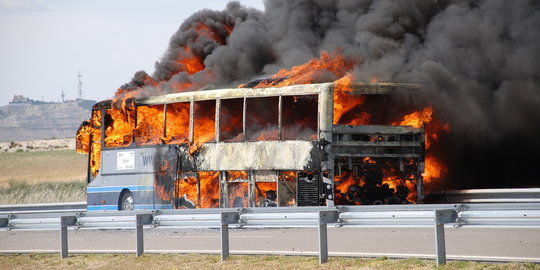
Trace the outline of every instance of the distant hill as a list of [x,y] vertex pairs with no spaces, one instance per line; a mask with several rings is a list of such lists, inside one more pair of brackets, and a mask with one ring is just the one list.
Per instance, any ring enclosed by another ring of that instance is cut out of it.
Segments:
[[62,103],[46,103],[42,104],[26,103],[15,103],[0,107],[0,142],[49,139],[54,138],[63,138],[74,137],[77,129],[83,120],[89,120],[92,106],[97,101],[89,100],[78,100],[76,101],[70,101]]

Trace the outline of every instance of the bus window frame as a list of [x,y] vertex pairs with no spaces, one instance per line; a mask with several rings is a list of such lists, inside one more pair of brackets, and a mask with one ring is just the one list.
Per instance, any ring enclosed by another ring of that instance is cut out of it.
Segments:
[[[321,103],[321,93],[310,93],[302,94],[297,93],[293,94],[283,94],[263,96],[249,96],[221,98],[196,100],[192,97],[189,98],[189,122],[188,143],[194,143],[195,110],[194,108],[195,102],[206,101],[214,101],[215,117],[214,116],[215,128],[214,139],[205,143],[229,143],[220,139],[221,100],[230,99],[243,99],[242,118],[242,128],[243,138],[239,142],[257,142],[260,140],[248,140],[246,135],[247,113],[247,99],[276,98],[278,99],[277,110],[277,129],[278,135],[276,140],[267,140],[270,141],[284,141],[283,130],[283,96],[295,96],[299,97],[306,96],[314,96],[319,104]],[[105,131],[106,129],[105,124],[106,114],[108,109],[111,109],[112,105],[110,106],[100,108],[103,116],[101,120],[101,141],[102,149],[110,149],[148,146],[150,145],[140,145],[136,143],[135,135],[133,131],[131,135],[133,138],[131,144],[123,147],[107,147],[105,143]],[[168,105],[176,103],[187,103],[187,101],[181,101],[179,102],[167,102],[152,104],[145,104],[135,105],[135,107],[144,106],[154,106],[163,105],[163,135],[167,136],[167,109]],[[309,141],[320,140],[321,138],[321,109],[318,105],[316,117],[317,116],[316,138]],[[134,118],[135,127],[136,129],[137,117],[137,109],[135,109]],[[171,143],[159,143],[154,145],[172,144]]]

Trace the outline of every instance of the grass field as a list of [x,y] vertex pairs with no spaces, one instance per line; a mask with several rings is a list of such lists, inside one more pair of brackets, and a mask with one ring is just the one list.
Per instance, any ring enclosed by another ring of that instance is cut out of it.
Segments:
[[86,183],[85,179],[87,168],[87,155],[82,155],[77,153],[73,150],[57,150],[53,151],[20,152],[6,153],[0,153],[0,204],[39,203],[82,201],[86,201],[85,192]]
[[[360,258],[340,258],[334,257],[330,258],[328,263],[319,266],[317,257],[283,256],[257,256],[253,255],[239,256],[231,256],[226,262],[221,262],[218,255],[179,255],[173,254],[151,255],[147,254],[140,257],[132,255],[75,255],[63,260],[56,254],[36,254],[32,255],[0,255],[0,269],[125,269],[236,269],[264,270],[273,269],[289,269],[293,270],[312,269],[379,269],[383,270],[398,269],[437,269],[434,261],[411,259],[404,259],[396,260],[383,257],[374,259]],[[540,269],[540,265],[523,263],[483,263],[454,261],[438,269]]]
[[32,184],[47,181],[51,182],[84,181],[87,169],[87,155],[78,154],[73,150],[58,150],[54,151],[19,152],[9,153],[0,153],[0,186],[8,184],[11,181],[24,182]]

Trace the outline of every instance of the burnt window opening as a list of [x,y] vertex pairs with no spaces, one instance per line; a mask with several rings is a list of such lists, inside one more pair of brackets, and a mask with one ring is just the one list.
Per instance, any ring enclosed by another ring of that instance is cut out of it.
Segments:
[[216,100],[209,100],[207,101],[200,101],[194,102],[194,122],[193,126],[194,130],[194,136],[193,141],[197,143],[203,143],[213,141],[215,140],[215,118]]
[[249,183],[245,182],[234,182],[228,184],[228,207],[237,208],[244,208],[249,207]]
[[176,208],[219,208],[219,198],[220,194],[219,189],[219,172],[215,171],[209,171],[207,172],[189,173],[185,172],[181,172],[174,184],[174,188],[175,204]]
[[249,207],[249,176],[247,171],[226,171],[227,198],[227,202],[224,207],[238,208]]
[[174,186],[175,208],[195,208],[200,206],[200,196],[199,192],[200,188],[197,174],[192,174],[182,173],[175,182]]
[[219,117],[219,140],[227,142],[236,142],[244,140],[243,131],[243,116],[244,98],[238,98],[236,99],[227,99],[221,100],[220,110]]
[[278,115],[279,97],[262,97],[260,98],[247,98],[246,103],[246,126],[245,128],[246,132],[245,136],[247,141],[271,141],[279,139],[278,122]]
[[162,141],[164,129],[164,105],[152,105],[148,106],[140,106],[136,107],[136,125],[134,131],[133,131],[137,145],[145,145],[160,144]]
[[284,171],[279,174],[278,198],[279,206],[283,207],[290,206],[296,206],[297,182],[297,173],[294,171]]
[[206,172],[198,172],[198,176],[200,183],[200,208],[219,208],[220,195],[219,188],[219,177],[220,171],[208,171]]
[[277,201],[278,197],[277,188],[277,182],[256,182],[255,185],[256,190],[255,193],[255,207],[278,207]]
[[166,143],[187,143],[189,140],[189,133],[190,111],[190,103],[185,102],[183,103],[174,103],[166,105],[166,117],[164,141]]
[[227,171],[227,180],[228,182],[243,181],[247,181],[249,177],[248,172],[246,171]]
[[254,207],[278,207],[278,171],[253,171],[253,178],[255,182],[254,189]]
[[360,110],[361,106],[365,103],[365,95],[356,94],[352,92],[346,91],[335,91],[334,94],[333,120],[333,124],[350,125],[365,125],[369,124],[371,116],[367,113]]
[[126,147],[130,146],[133,141],[133,130],[135,126],[135,111],[128,109],[107,109],[105,113],[104,123],[105,127],[105,148],[122,147]]
[[304,96],[282,96],[282,135],[284,140],[317,140],[318,120],[318,95],[306,95]]
[[422,107],[419,101],[413,100],[408,96],[399,94],[391,95],[364,95],[346,91],[335,91],[334,96],[334,116],[333,123],[341,125],[389,125],[403,120],[403,116],[416,111]]

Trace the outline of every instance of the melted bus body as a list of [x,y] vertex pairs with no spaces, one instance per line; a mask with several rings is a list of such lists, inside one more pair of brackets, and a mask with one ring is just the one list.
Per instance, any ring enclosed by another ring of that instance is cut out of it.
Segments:
[[[351,204],[419,203],[423,197],[422,175],[424,168],[424,127],[389,125],[387,120],[381,120],[379,124],[363,124],[355,121],[366,112],[351,112],[355,108],[343,104],[358,99],[355,109],[371,107],[371,114],[391,111],[405,103],[403,93],[418,87],[414,85],[385,83],[373,84],[356,84],[348,91],[337,90],[333,82],[262,89],[242,88],[196,91],[125,100],[118,102],[107,100],[94,105],[91,120],[82,124],[77,136],[78,151],[81,147],[89,153],[87,198],[89,210],[171,209],[182,208],[304,206]],[[391,100],[389,107],[385,107],[383,100]],[[343,107],[350,108],[347,112],[340,111]],[[351,118],[344,122],[339,119]]]

